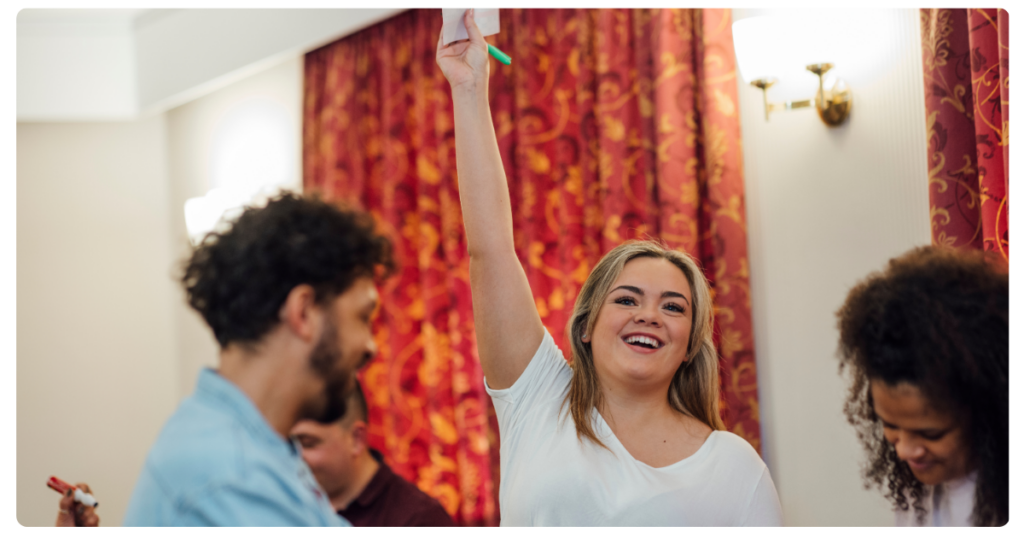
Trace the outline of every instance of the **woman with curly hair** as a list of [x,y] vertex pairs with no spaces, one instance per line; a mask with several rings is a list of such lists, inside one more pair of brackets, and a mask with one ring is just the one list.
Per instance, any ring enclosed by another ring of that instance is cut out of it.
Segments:
[[1008,333],[1008,274],[1002,262],[981,251],[967,252],[935,247],[920,247],[890,261],[885,270],[871,275],[852,289],[838,314],[840,334],[840,370],[848,369],[853,376],[844,411],[870,457],[864,470],[865,486],[877,485],[894,505],[898,526],[1003,526],[1008,520]]

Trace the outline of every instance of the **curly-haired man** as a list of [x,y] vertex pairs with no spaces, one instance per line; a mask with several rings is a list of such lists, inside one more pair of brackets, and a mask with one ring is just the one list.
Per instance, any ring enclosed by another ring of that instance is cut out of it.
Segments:
[[298,526],[347,525],[346,521],[336,515],[287,435],[301,418],[331,423],[344,415],[347,393],[354,388],[354,373],[376,353],[370,322],[379,299],[374,280],[393,268],[390,242],[374,232],[372,219],[364,213],[343,210],[319,200],[285,193],[263,207],[246,209],[226,232],[208,234],[186,262],[182,279],[189,304],[204,317],[220,346],[220,368],[201,371],[194,394],[183,401],[165,425],[147,457],[131,499],[124,522],[128,526]]

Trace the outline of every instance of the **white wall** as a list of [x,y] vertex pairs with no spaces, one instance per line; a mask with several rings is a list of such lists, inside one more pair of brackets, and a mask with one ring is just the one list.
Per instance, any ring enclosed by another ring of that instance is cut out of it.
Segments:
[[3,302],[0,306],[0,315],[3,319],[3,325],[0,329],[4,341],[3,374],[3,421],[13,427],[16,414],[14,392],[17,387],[14,357],[14,230],[14,123],[0,123],[0,262],[3,262],[3,280],[0,284],[3,288]]
[[59,496],[44,485],[51,474],[70,482],[88,481],[100,502],[103,525],[119,525],[145,454],[177,400],[174,384],[176,343],[171,306],[174,288],[170,274],[170,240],[164,123],[162,117],[135,123],[81,124],[17,124],[17,519],[23,526],[53,525]]
[[[909,248],[930,243],[924,112],[918,10],[856,12],[873,22],[865,28],[875,36],[861,49],[860,64],[840,66],[853,92],[853,110],[847,124],[828,129],[811,109],[775,113],[765,122],[761,91],[738,81],[745,165],[753,318],[757,358],[764,453],[782,501],[786,525],[892,525],[892,514],[879,493],[862,489],[859,467],[864,458],[853,431],[841,413],[846,384],[838,375],[836,353],[838,338],[835,314],[852,284]],[[855,14],[836,10],[833,20],[849,20]],[[746,10],[734,10],[734,20],[744,18]],[[810,86],[805,97],[811,97],[817,88]],[[870,51],[885,51],[885,56],[870,55]]]
[[[301,56],[167,112],[170,186],[169,199],[171,209],[170,224],[173,235],[173,256],[176,261],[187,256],[189,247],[184,218],[184,204],[187,199],[204,195],[209,189],[251,179],[259,172],[250,168],[253,162],[271,168],[284,164],[286,169],[272,179],[281,186],[301,192],[301,137],[303,74],[303,60]],[[200,316],[186,305],[183,293],[179,292],[174,302],[178,347],[178,393],[183,397],[191,393],[201,366],[215,366],[218,348],[212,333]],[[261,144],[275,139],[242,138],[237,144],[239,126],[251,132],[269,127],[279,128],[280,148],[262,148]],[[270,151],[281,151],[284,163],[269,164],[262,160]],[[219,155],[218,150],[226,150],[227,156]]]
[[134,35],[128,14],[112,15],[105,19],[87,19],[83,22],[73,23],[33,16],[40,10],[22,10],[17,18],[17,115],[19,121],[106,121],[132,119],[139,113],[136,86],[135,49]]

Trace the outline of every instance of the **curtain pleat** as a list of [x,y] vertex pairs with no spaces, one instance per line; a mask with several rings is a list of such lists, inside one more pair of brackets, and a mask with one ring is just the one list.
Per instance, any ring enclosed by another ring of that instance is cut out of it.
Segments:
[[1003,9],[921,9],[923,59],[928,145],[928,176],[932,238],[934,244],[999,252],[1007,261],[1009,253],[1008,226],[1008,168],[1009,164],[1008,119],[1008,16]]

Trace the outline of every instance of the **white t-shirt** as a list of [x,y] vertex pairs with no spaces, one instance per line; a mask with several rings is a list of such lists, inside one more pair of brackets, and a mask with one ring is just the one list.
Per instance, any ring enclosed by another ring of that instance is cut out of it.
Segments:
[[747,441],[730,432],[714,431],[696,453],[667,467],[655,468],[634,459],[620,443],[599,413],[594,409],[595,432],[610,451],[586,439],[579,441],[567,406],[561,407],[570,384],[571,370],[547,330],[543,341],[520,378],[510,387],[499,391],[487,388],[496,409],[500,434],[501,484],[499,494],[502,526],[781,526],[781,509],[773,482],[763,462]]
[[[956,527],[973,526],[971,519],[974,506],[974,499],[976,483],[976,472],[965,477],[934,486],[924,486],[921,503],[927,512],[923,522],[918,521],[916,512],[912,505],[905,511],[896,509],[895,516],[897,526],[909,527],[913,526],[936,527]],[[908,504],[912,500],[908,497]]]

